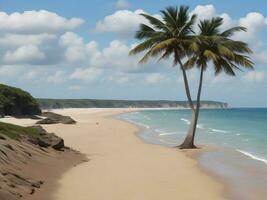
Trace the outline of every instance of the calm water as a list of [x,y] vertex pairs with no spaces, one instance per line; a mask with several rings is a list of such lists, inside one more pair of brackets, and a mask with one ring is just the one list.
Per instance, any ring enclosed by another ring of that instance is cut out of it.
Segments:
[[[226,193],[224,193],[227,199],[236,200],[266,200],[267,194],[267,108],[258,109],[232,109],[210,110],[201,110],[196,139],[196,144],[206,144],[221,147],[219,150],[202,153],[198,158],[201,169],[222,178],[226,183]],[[148,143],[158,144],[171,147],[178,145],[183,141],[190,122],[191,114],[189,110],[150,110],[137,112],[125,113],[119,117],[143,127],[143,131],[139,133],[139,137],[143,140]]]
[[[219,109],[201,110],[199,122],[197,130],[196,141],[197,144],[208,144],[230,148],[252,158],[267,164],[267,108],[251,108],[247,109],[241,108],[243,109]],[[148,110],[142,111],[122,114],[120,117],[144,127],[144,131],[139,135],[145,142],[169,146],[174,146],[182,142],[189,125],[191,117],[191,112],[188,110]]]

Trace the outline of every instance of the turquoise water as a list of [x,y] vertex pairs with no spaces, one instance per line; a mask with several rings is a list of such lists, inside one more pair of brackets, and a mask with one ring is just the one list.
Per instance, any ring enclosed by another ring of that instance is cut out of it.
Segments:
[[[246,156],[264,163],[267,164],[267,108],[238,108],[234,109],[210,109],[201,110],[199,122],[196,135],[196,144],[204,144],[213,145],[230,148],[241,153]],[[191,112],[188,110],[144,110],[146,111],[141,111],[122,114],[120,117],[143,127],[143,131],[139,135],[145,142],[149,143],[158,144],[171,147],[180,144],[184,139],[191,117]]]

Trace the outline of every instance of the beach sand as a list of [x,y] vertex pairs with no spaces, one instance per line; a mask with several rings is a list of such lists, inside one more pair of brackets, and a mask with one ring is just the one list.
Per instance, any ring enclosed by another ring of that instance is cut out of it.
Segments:
[[60,124],[43,126],[50,132],[54,132],[65,140],[67,145],[86,154],[90,161],[81,164],[65,172],[58,181],[58,187],[53,196],[52,200],[103,200],[107,199],[114,200],[160,200],[165,199],[197,200],[201,199],[210,200],[219,200],[223,199],[223,185],[211,177],[203,173],[198,167],[197,161],[187,154],[192,154],[192,150],[188,152],[179,150],[175,148],[167,148],[156,145],[146,144],[141,141],[135,134],[139,131],[138,127],[126,122],[111,117],[122,112],[129,111],[129,109],[66,109],[62,110],[55,110],[54,112],[64,115],[72,116],[78,123],[75,125],[64,125]]

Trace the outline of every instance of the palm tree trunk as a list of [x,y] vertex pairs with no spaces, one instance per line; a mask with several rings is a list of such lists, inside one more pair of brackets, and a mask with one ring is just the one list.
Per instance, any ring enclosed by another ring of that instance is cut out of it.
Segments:
[[193,102],[191,97],[189,85],[186,73],[186,71],[183,64],[179,59],[178,61],[180,65],[180,67],[182,71],[184,83],[186,93],[188,100],[189,105],[192,111],[194,111],[195,110]]
[[194,110],[192,110],[192,117],[189,129],[186,137],[184,141],[179,147],[179,148],[184,149],[189,149],[196,148],[195,144],[194,146],[195,133],[196,131],[199,114],[200,104],[200,100],[202,87],[203,79],[204,68],[202,65],[201,69],[200,78],[199,86],[198,90],[197,99],[196,109]]

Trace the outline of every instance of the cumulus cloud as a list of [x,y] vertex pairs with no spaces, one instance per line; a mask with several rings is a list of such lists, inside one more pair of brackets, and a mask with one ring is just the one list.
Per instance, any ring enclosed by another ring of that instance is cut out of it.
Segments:
[[68,32],[61,36],[60,41],[60,45],[65,48],[64,56],[68,62],[75,63],[79,64],[83,66],[91,66],[103,68],[108,69],[113,69],[124,72],[137,72],[146,70],[148,66],[143,66],[138,64],[138,59],[139,61],[140,56],[129,56],[128,54],[133,45],[127,45],[125,41],[115,40],[111,41],[108,46],[102,49],[99,48],[97,42],[93,41],[86,43],[83,40],[80,36],[72,32]]
[[192,14],[197,14],[198,18],[202,20],[204,19],[208,19],[211,18],[217,14],[216,11],[215,7],[213,5],[209,4],[210,5],[199,5],[195,7],[191,13]]
[[[14,13],[8,14],[0,12],[0,55],[0,77],[6,77],[20,74],[26,80],[30,80],[34,79],[41,73],[33,69],[41,64],[52,68],[57,66],[55,73],[43,73],[44,78],[48,83],[55,84],[61,84],[68,81],[76,83],[80,85],[79,81],[92,83],[101,79],[107,80],[117,84],[121,84],[135,82],[140,82],[150,84],[156,84],[168,80],[166,75],[168,71],[160,73],[160,67],[165,66],[169,68],[169,63],[162,62],[158,64],[153,60],[144,66],[137,63],[142,55],[134,56],[128,56],[128,52],[136,45],[126,41],[127,37],[132,38],[140,23],[148,23],[140,14],[146,12],[140,9],[134,11],[126,10],[119,10],[97,22],[95,30],[99,32],[116,33],[118,38],[111,41],[104,46],[100,45],[97,41],[91,41],[87,42],[84,38],[76,33],[74,29],[79,27],[82,24],[83,20],[75,18],[68,19],[57,14],[47,11],[28,11],[21,13]],[[230,15],[226,13],[218,13],[213,5],[198,5],[191,13],[197,13],[200,19],[216,16],[220,16],[224,18],[224,29],[236,25],[243,25],[248,28],[248,32],[236,36],[236,39],[252,42],[256,52],[253,56],[256,63],[267,63],[267,53],[256,47],[254,43],[260,43],[259,33],[267,26],[267,19],[262,13],[250,13],[239,19],[232,19]],[[247,73],[242,79],[257,81],[264,79],[266,72]],[[22,68],[17,67],[19,64],[31,66],[29,71],[25,68],[26,73],[21,73]],[[210,81],[224,82],[217,78],[213,80],[213,73]],[[151,74],[140,74],[135,74],[138,72],[151,72]],[[189,79],[195,76],[190,70]],[[80,90],[74,87],[69,87],[70,90]],[[15,66],[11,70],[6,66]],[[46,72],[50,70],[45,69],[41,72]],[[153,16],[160,18],[159,14]],[[10,27],[6,26],[10,23]],[[17,72],[13,70],[17,68]],[[198,76],[193,80],[197,80]]]
[[235,21],[226,13],[217,13],[216,8],[211,4],[207,4],[209,5],[199,5],[195,7],[190,14],[196,14],[199,20],[207,19],[211,19],[213,17],[217,16],[223,18],[224,22],[222,26],[223,29],[228,28],[229,28],[235,24]]
[[42,60],[45,58],[45,54],[44,53],[40,51],[38,47],[33,45],[26,45],[18,48],[14,51],[7,51],[4,56],[4,61],[7,63],[33,63],[37,61]]
[[23,74],[22,78],[28,80],[32,80],[36,78],[38,78],[36,77],[40,74],[38,70],[32,69],[29,70],[25,73]]
[[106,16],[104,19],[97,22],[95,30],[98,32],[113,32],[118,33],[125,36],[132,36],[132,35],[137,29],[140,23],[141,23],[145,20],[144,19],[140,14],[145,12],[143,10],[139,9],[135,11],[123,10],[121,10],[117,11],[111,15]]
[[110,81],[118,84],[122,84],[126,83],[130,81],[130,75],[126,73],[114,73],[107,79]]
[[84,43],[82,38],[76,34],[72,32],[67,32],[60,37],[60,44],[64,47],[66,47],[65,54],[66,59],[71,62],[81,61],[85,59],[86,57],[86,46]]
[[248,13],[246,16],[239,19],[239,25],[243,26],[247,28],[247,32],[242,32],[237,34],[236,37],[237,38],[240,40],[244,40],[244,41],[248,42],[254,46],[257,45],[259,45],[258,35],[259,35],[263,28],[267,28],[267,18],[260,13],[256,12],[250,12],[252,13]]
[[117,0],[116,5],[117,8],[120,9],[124,9],[129,7],[130,5],[130,3],[126,0]]
[[145,78],[145,82],[149,84],[156,84],[165,80],[166,78],[165,76],[159,73],[150,73],[152,74],[148,74]]
[[[134,33],[138,30],[139,25],[142,23],[147,24],[148,22],[144,17],[139,14],[146,13],[143,9],[138,9],[134,11],[126,10],[119,10],[112,14],[107,16],[102,20],[98,21],[96,24],[95,31],[100,32],[107,32],[119,34],[120,36],[127,37],[133,37]],[[161,16],[155,13],[154,17],[161,19]]]
[[84,68],[80,68],[76,69],[70,76],[70,79],[79,80],[86,82],[93,82],[97,81],[102,73],[102,70],[97,68],[88,68],[82,69]]
[[57,39],[57,36],[54,34],[40,33],[42,34],[18,34],[8,33],[0,37],[0,46],[5,48],[16,47],[25,45],[29,44],[36,45],[40,45],[49,42],[49,41]]
[[58,15],[55,13],[44,10],[37,11],[33,10],[34,11],[26,11],[22,13],[16,12],[9,14],[4,12],[0,12],[0,32],[19,33],[26,34],[31,33],[29,34],[36,33],[34,34],[41,33],[50,33],[61,32],[74,29],[80,26],[83,22],[83,20],[79,18],[75,18],[67,19],[63,17]]
[[46,65],[57,64],[62,61],[62,50],[58,43],[58,39],[61,34],[79,27],[83,23],[83,19],[75,18],[67,19],[55,13],[44,10],[36,11],[26,11],[21,13],[17,12],[9,14],[0,11],[0,64],[13,64]]
[[265,73],[260,71],[253,71],[249,72],[245,75],[243,77],[244,80],[251,82],[262,82],[260,81],[264,80],[265,76]]
[[66,80],[66,78],[67,76],[65,71],[59,70],[52,74],[47,77],[47,82],[50,83],[55,84],[55,85],[64,83]]
[[3,78],[7,78],[16,76],[20,74],[24,69],[24,67],[20,66],[5,65],[1,65],[3,66],[0,66],[0,77]]
[[73,85],[69,87],[69,90],[75,91],[79,91],[79,90],[83,89],[83,86],[79,85]]

